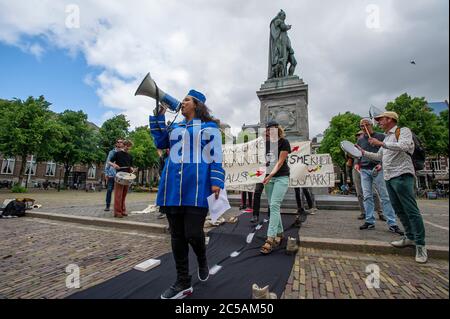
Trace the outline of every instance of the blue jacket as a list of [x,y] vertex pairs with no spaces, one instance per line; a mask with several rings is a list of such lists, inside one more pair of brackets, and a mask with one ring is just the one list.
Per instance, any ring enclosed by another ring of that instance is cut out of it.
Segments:
[[109,152],[105,165],[104,172],[106,176],[111,177],[115,177],[116,173],[116,171],[112,166],[108,164],[111,160],[111,159],[117,151],[115,150],[117,149],[114,149]]
[[222,157],[221,134],[216,122],[201,122],[198,118],[188,122],[175,123],[167,130],[164,114],[159,116],[150,116],[150,130],[158,149],[170,149],[170,153],[165,162],[160,181],[157,198],[157,206],[185,206],[208,207],[207,198],[212,194],[211,187],[216,186],[224,188],[225,171],[222,167]]

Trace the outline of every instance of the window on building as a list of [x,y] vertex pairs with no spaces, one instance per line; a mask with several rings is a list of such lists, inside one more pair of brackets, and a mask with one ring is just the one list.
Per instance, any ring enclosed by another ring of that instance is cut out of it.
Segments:
[[435,171],[440,171],[441,169],[441,163],[439,159],[433,159],[431,162],[431,169]]
[[91,165],[88,170],[88,179],[95,179],[96,177],[96,167],[95,165]]
[[[31,162],[31,160],[28,160],[26,166],[26,168],[25,175],[29,175],[34,176],[36,175],[36,169],[37,165],[36,161]],[[31,175],[30,172],[30,168],[31,170]]]
[[13,158],[9,158],[7,159],[3,159],[1,171],[2,174],[11,174],[11,176],[14,172],[15,163],[15,159]]
[[52,161],[48,162],[47,163],[45,176],[47,176],[54,177],[56,174],[56,163]]

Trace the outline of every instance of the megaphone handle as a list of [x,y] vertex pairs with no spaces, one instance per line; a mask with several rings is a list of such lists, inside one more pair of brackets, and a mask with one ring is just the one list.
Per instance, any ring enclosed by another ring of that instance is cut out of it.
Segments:
[[159,115],[159,89],[156,83],[157,82],[154,82],[156,89],[156,98],[155,96],[156,106],[154,111],[156,117],[157,116]]

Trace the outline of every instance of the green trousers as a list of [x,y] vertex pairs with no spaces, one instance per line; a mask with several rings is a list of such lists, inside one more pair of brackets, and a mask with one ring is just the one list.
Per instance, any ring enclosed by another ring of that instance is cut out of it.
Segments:
[[386,181],[387,188],[392,205],[405,230],[405,233],[408,239],[415,241],[416,245],[425,245],[425,229],[421,213],[417,205],[416,198],[414,191],[414,177],[410,174],[404,174]]
[[267,235],[269,237],[276,237],[277,234],[283,233],[283,227],[282,223],[280,210],[281,204],[288,189],[289,183],[289,176],[282,176],[280,177],[273,177],[265,187],[266,194],[268,198],[268,202],[270,206],[270,218]]

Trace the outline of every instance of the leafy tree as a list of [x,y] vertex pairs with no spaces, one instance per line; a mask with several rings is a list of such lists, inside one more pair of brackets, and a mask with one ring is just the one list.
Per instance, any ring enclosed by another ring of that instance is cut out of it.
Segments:
[[238,135],[236,143],[246,143],[251,141],[255,139],[257,135],[256,132],[249,129],[250,130],[242,131],[238,134]]
[[444,140],[446,152],[445,155],[448,156],[449,156],[448,151],[449,133],[449,109],[445,110],[440,113],[440,117],[441,125],[445,128],[444,133]]
[[106,121],[105,121],[99,131],[99,145],[104,154],[104,161],[106,157],[110,150],[114,148],[115,143],[117,139],[122,138],[127,138],[129,133],[128,129],[130,125],[128,120],[126,119],[125,115],[118,115]]
[[424,97],[412,97],[405,93],[398,97],[394,101],[387,103],[386,110],[391,111],[395,111],[399,116],[399,121],[398,123],[400,127],[408,127],[417,135],[426,148],[427,155],[439,155],[448,154],[448,120],[447,122],[447,126],[444,125],[442,120],[436,115],[428,105]]
[[4,109],[8,107],[11,102],[11,101],[6,100],[2,99],[0,99],[0,112]]
[[81,111],[76,112],[76,111],[67,110],[58,115],[58,121],[60,128],[61,136],[57,145],[52,155],[54,160],[64,165],[64,184],[67,188],[69,173],[75,164],[91,164],[99,160],[97,143],[99,139],[96,136],[95,129],[89,123],[87,120],[87,115]]
[[150,168],[156,167],[159,162],[159,156],[155,145],[152,136],[151,136],[149,127],[143,126],[144,127],[139,127],[129,134],[129,139],[133,142],[133,146],[130,152],[133,158],[133,165],[139,169],[139,171],[143,171]]
[[61,136],[59,127],[56,120],[56,115],[49,110],[50,103],[42,96],[38,98],[30,97],[24,101],[17,99],[10,101],[0,100],[0,151],[6,156],[20,157],[21,163],[19,178],[19,185],[21,185],[24,178],[25,169],[28,155],[34,155],[34,160],[39,161],[50,159],[57,139]]
[[448,131],[449,127],[449,111],[448,109],[443,111],[440,114],[440,119],[442,123],[447,129]]
[[360,116],[350,112],[346,112],[346,113],[338,115],[332,118],[328,129],[324,133],[324,137],[318,152],[323,153],[329,153],[333,160],[334,164],[339,166],[344,173],[345,179],[347,179],[346,160],[345,154],[342,150],[340,146],[341,141],[346,140],[356,143],[355,134],[360,130],[359,125],[362,116]]
[[92,126],[92,133],[91,142],[89,147],[93,150],[89,157],[88,155],[87,162],[89,164],[97,164],[97,166],[103,165],[106,159],[105,153],[101,146],[101,136],[99,131],[96,126]]

